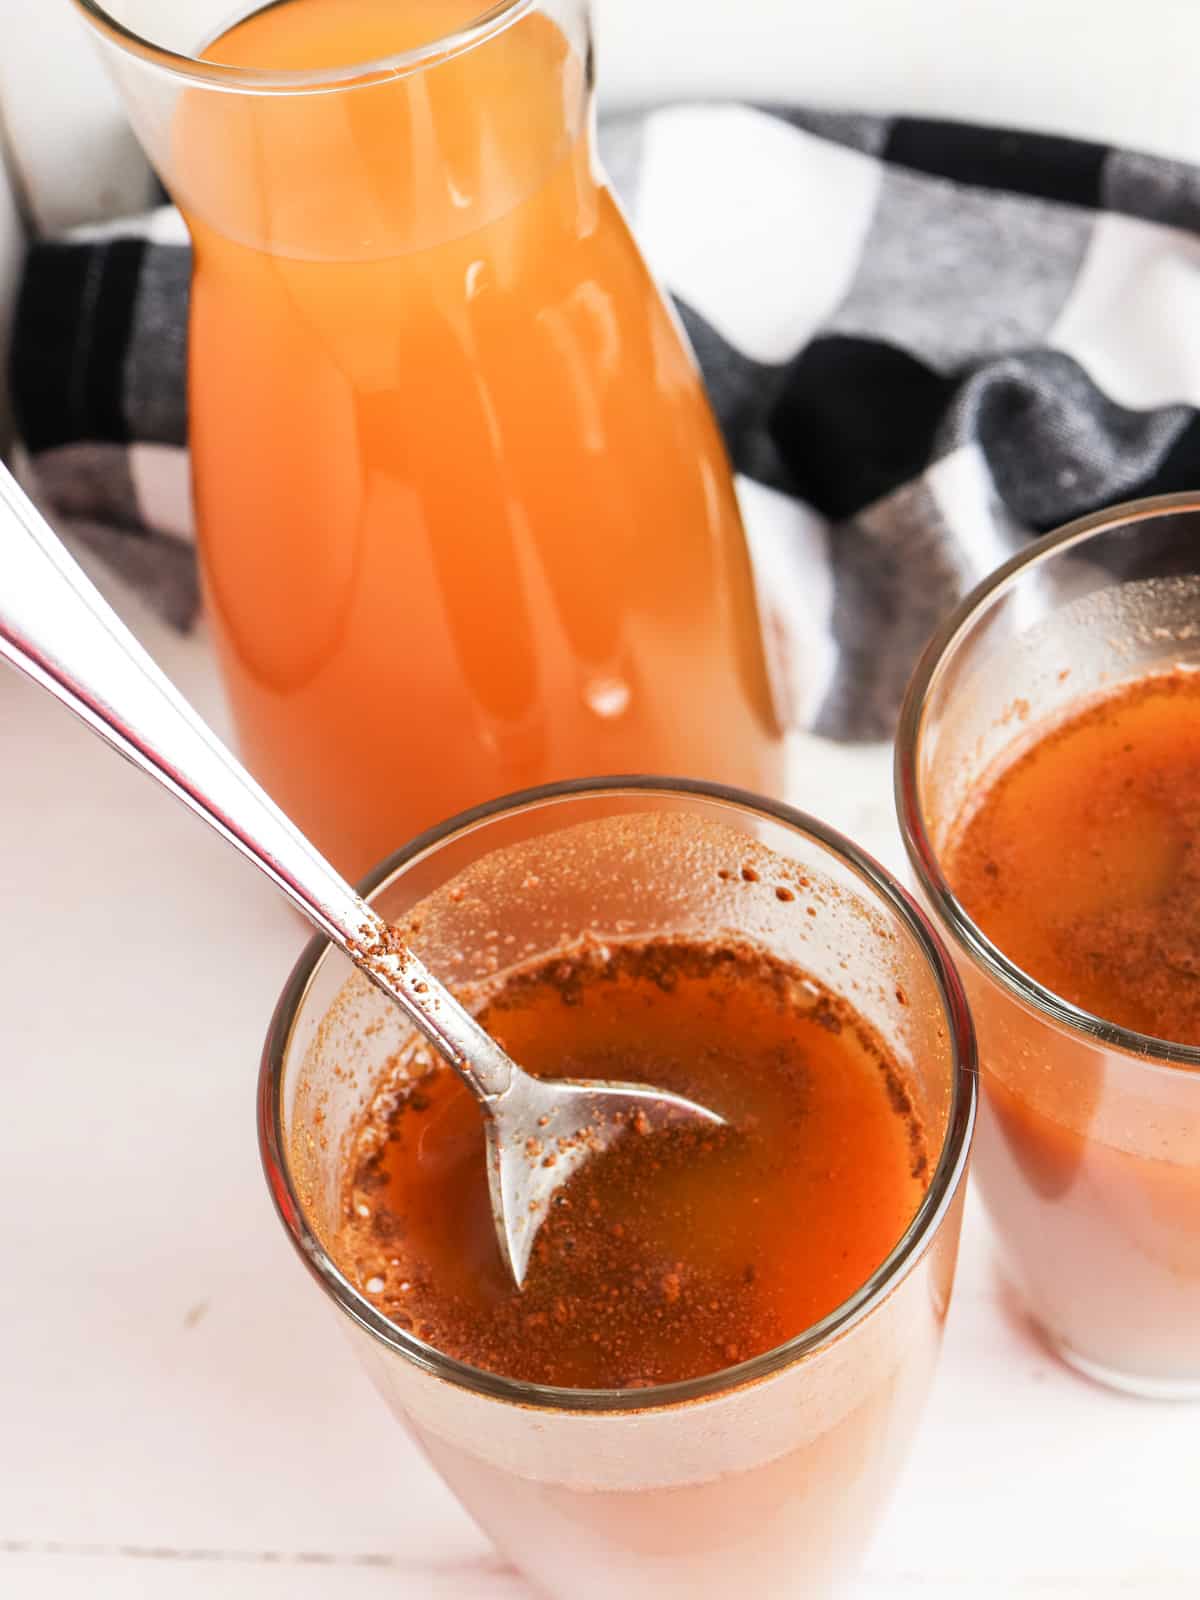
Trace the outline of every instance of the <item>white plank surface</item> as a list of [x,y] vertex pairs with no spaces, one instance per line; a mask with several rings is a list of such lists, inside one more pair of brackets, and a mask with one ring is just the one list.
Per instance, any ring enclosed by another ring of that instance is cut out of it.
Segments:
[[[530,1600],[375,1399],[336,1322],[285,1243],[260,1177],[253,1124],[256,1059],[273,1000],[305,936],[299,921],[228,851],[17,676],[0,672],[0,893],[6,914],[0,954],[0,1594],[26,1600],[126,1597],[316,1600]],[[1064,1371],[1034,1341],[994,1273],[984,1222],[972,1207],[943,1364],[922,1434],[890,1517],[867,1553],[857,1600],[1178,1600],[1200,1593],[1198,1410],[1112,1397]],[[896,864],[886,751],[838,751],[811,741],[797,747],[794,798],[842,825]],[[203,639],[178,641],[124,596],[124,610],[184,690],[217,717],[220,701]]]

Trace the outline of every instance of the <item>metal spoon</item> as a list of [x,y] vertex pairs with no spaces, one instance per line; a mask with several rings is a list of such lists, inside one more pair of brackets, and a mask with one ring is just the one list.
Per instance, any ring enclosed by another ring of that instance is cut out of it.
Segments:
[[518,1287],[523,1283],[536,1233],[555,1195],[584,1160],[619,1136],[630,1122],[642,1129],[680,1119],[719,1124],[723,1119],[693,1102],[648,1086],[536,1078],[515,1064],[267,796],[166,678],[100,596],[7,470],[0,464],[0,655],[47,689],[122,754],[161,783],[258,867],[392,1000],[469,1087],[484,1112],[493,1216],[500,1248]]

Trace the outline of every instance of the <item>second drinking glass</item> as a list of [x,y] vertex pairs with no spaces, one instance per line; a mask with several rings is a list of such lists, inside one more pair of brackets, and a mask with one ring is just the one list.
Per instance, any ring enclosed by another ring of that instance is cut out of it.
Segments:
[[[1129,694],[1171,681],[1184,690],[1200,664],[1200,500],[1180,495],[1116,507],[1035,542],[977,589],[935,637],[910,684],[897,741],[897,798],[906,845],[924,896],[957,952],[978,1030],[983,1088],[976,1171],[1011,1273],[1040,1328],[1066,1361],[1095,1378],[1138,1395],[1200,1397],[1200,1046],[1159,1037],[1162,994],[1188,997],[1196,984],[1186,876],[1190,842],[1179,833],[1197,781],[1178,753],[1196,741],[1195,701],[1179,693],[1154,724],[1117,721]],[[957,854],[964,831],[1020,757],[1046,753],[1047,788],[1024,787],[983,869],[990,892],[967,908]],[[1108,1018],[1128,997],[1128,974],[1141,962],[1139,1022],[1120,1026]],[[1073,954],[1080,994],[1055,993],[1049,972],[1067,972]],[[1022,938],[1041,958],[1019,966],[1012,943]],[[1091,747],[1068,741],[1089,711]],[[980,910],[1004,917],[1005,937]],[[1037,855],[1042,874],[1021,866]]]

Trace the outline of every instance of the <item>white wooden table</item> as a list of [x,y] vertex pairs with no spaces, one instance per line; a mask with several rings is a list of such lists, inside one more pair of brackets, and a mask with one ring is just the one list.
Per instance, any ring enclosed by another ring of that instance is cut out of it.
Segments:
[[[502,1564],[374,1396],[336,1322],[283,1239],[259,1173],[253,1120],[257,1054],[274,999],[305,935],[300,923],[263,882],[176,806],[15,675],[0,671],[0,894],[5,911],[0,973],[0,1595],[26,1600],[151,1596],[172,1600],[219,1593],[227,1600],[529,1600],[529,1589]],[[971,1210],[945,1354],[926,1422],[888,1522],[868,1550],[857,1600],[1180,1600],[1200,1594],[1200,1409],[1119,1399],[1071,1375],[1038,1347],[994,1273],[983,1217]],[[899,865],[884,750],[838,751],[814,741],[797,744],[793,797],[845,827],[894,866]],[[127,596],[113,596],[185,692],[224,723],[205,640],[173,638]]]

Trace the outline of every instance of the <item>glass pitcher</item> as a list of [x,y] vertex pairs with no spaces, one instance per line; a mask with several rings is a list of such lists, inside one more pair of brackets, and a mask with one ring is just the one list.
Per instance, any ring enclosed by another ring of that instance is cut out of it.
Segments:
[[256,775],[346,872],[357,874],[419,829],[501,792],[571,776],[658,770],[777,792],[782,744],[771,703],[748,556],[725,453],[692,359],[597,164],[592,125],[592,57],[586,0],[506,0],[480,15],[479,0],[282,0],[231,18],[225,0],[76,0],[99,40],[140,137],[187,219],[194,247],[190,361],[190,443],[205,595],[242,748]]

